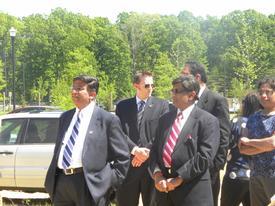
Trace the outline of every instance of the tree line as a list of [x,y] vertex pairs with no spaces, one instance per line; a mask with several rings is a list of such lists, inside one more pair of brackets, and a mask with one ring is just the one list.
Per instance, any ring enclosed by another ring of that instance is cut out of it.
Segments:
[[253,89],[256,81],[264,76],[275,75],[275,14],[267,16],[254,10],[235,11],[220,18],[209,16],[204,18],[195,16],[187,11],[182,11],[177,15],[152,15],[133,12],[128,13],[124,12],[119,14],[115,23],[111,23],[107,18],[98,17],[94,18],[70,12],[61,8],[57,8],[48,15],[34,14],[20,19],[10,15],[0,12],[0,70],[0,87],[2,100],[12,89],[12,71],[10,28],[14,27],[18,30],[15,39],[16,66],[15,77],[16,102],[21,105],[32,104],[42,102],[66,109],[72,106],[70,99],[70,89],[73,77],[79,74],[87,73],[98,77],[100,81],[100,90],[98,96],[98,102],[110,110],[114,102],[134,95],[131,80],[132,76],[136,71],[147,70],[153,72],[155,79],[155,95],[162,98],[170,99],[171,80],[178,76],[185,61],[190,60],[196,60],[204,64],[207,69],[209,87],[227,97],[241,98],[248,90]]

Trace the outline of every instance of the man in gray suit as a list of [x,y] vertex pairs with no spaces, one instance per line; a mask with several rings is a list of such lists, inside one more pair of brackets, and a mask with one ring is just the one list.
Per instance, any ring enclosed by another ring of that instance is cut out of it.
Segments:
[[85,75],[81,75],[73,78],[72,93],[72,99],[76,107],[62,114],[60,121],[59,131],[52,161],[48,170],[45,182],[46,191],[48,192],[55,206],[106,206],[108,203],[108,196],[112,189],[121,184],[126,175],[129,165],[129,149],[118,118],[111,114],[96,106],[96,96],[98,92],[99,84],[97,78]]
[[128,145],[130,149],[132,160],[127,176],[122,186],[118,191],[117,198],[119,206],[137,206],[139,202],[139,196],[142,195],[143,206],[149,206],[151,199],[153,187],[153,182],[147,169],[148,165],[148,160],[150,149],[154,140],[156,137],[156,130],[159,118],[169,110],[168,102],[151,96],[154,88],[153,77],[150,72],[143,71],[136,74],[133,79],[133,85],[136,90],[136,96],[122,101],[117,105],[116,112],[121,121],[123,130],[128,137]]
[[197,102],[197,106],[213,115],[218,118],[220,126],[220,142],[218,150],[210,169],[214,206],[218,206],[218,199],[220,188],[220,180],[219,171],[225,166],[229,142],[230,129],[229,112],[227,100],[222,96],[209,90],[206,85],[207,81],[206,71],[203,66],[197,62],[193,61],[187,61],[182,71],[182,75],[189,75],[189,74],[193,75],[200,85],[200,89],[198,95],[199,99]]

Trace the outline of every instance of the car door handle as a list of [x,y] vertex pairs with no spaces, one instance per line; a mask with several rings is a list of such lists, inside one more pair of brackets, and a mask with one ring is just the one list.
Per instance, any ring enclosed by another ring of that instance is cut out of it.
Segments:
[[8,155],[12,155],[14,153],[10,151],[0,151],[0,154]]

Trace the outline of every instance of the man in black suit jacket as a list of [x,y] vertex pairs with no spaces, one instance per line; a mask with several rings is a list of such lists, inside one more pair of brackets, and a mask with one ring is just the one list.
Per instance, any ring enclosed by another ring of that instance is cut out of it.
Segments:
[[46,191],[48,192],[55,206],[106,206],[108,203],[108,196],[111,189],[116,187],[121,184],[126,175],[130,161],[129,149],[118,118],[95,105],[95,99],[98,92],[99,83],[96,78],[84,75],[80,75],[73,79],[72,94],[72,99],[76,107],[62,114],[60,121],[59,131],[52,161],[48,170],[45,182]]
[[219,173],[220,169],[223,169],[226,162],[226,159],[229,142],[230,129],[229,112],[227,100],[222,96],[209,90],[206,86],[207,78],[206,73],[204,67],[200,64],[194,61],[186,62],[182,72],[183,75],[187,75],[192,74],[199,83],[200,85],[199,99],[197,103],[197,106],[213,115],[218,118],[220,126],[220,141],[219,148],[212,165],[210,171],[212,183],[212,190],[213,194],[214,204],[216,206],[218,205],[218,197],[220,189],[220,178]]
[[[157,191],[154,206],[213,206],[210,175],[209,168],[215,156],[219,143],[219,124],[217,118],[205,111],[199,108],[195,104],[199,90],[199,83],[190,75],[188,76],[182,76],[172,81],[173,86],[172,93],[173,104],[177,109],[163,115],[160,119],[157,131],[157,137],[153,145],[150,156],[150,167]],[[169,157],[167,161],[167,154]]]
[[[147,158],[148,159],[151,146],[156,136],[156,129],[159,117],[168,111],[168,102],[151,96],[154,87],[152,73],[143,71],[145,72],[138,72],[133,79],[133,85],[136,90],[136,96],[122,101],[117,105],[116,112],[121,121],[123,130],[128,137],[128,144],[132,157],[132,161],[126,179],[117,194],[117,198],[119,206],[137,206],[139,202],[139,196],[142,194],[143,206],[149,206],[151,198],[151,194],[153,189],[153,182],[147,170],[148,164]],[[144,108],[140,108],[140,103],[144,104]]]

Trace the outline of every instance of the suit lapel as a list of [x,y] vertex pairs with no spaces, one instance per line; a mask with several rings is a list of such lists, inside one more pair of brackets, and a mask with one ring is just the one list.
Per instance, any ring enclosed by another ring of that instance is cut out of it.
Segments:
[[203,109],[205,108],[208,102],[208,97],[207,92],[208,94],[209,89],[206,87],[202,94],[199,98],[197,105],[199,107]]
[[143,115],[142,122],[149,117],[153,116],[152,115],[153,110],[155,105],[154,104],[154,99],[153,97],[149,97],[145,105],[144,111]]
[[101,130],[97,128],[101,128],[100,125],[101,124],[103,123],[100,120],[99,108],[95,105],[91,119],[89,123],[89,124],[85,138],[84,142],[83,153],[87,150],[85,149],[92,149],[90,148],[86,148],[87,144],[86,145],[86,141],[88,141],[88,139],[93,139],[93,138],[98,136],[95,134]]

